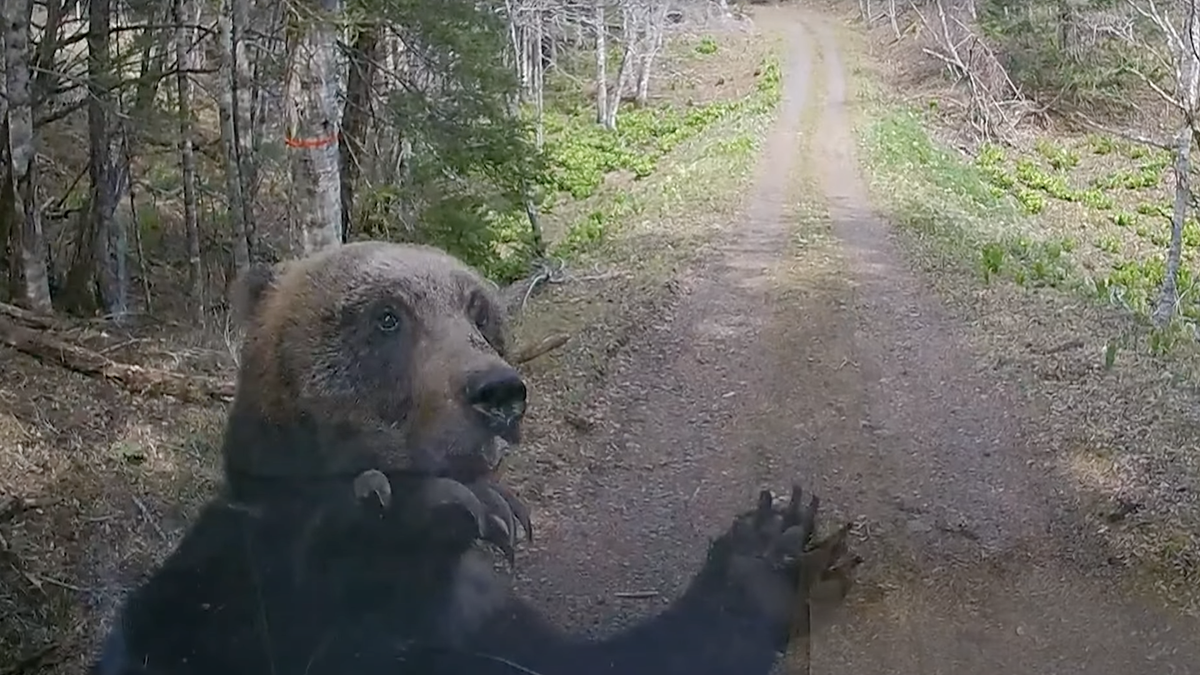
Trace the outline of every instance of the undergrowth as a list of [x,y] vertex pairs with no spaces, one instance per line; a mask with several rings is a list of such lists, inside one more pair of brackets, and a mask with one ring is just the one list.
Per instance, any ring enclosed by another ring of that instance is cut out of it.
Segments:
[[869,158],[899,223],[918,236],[939,263],[972,269],[986,284],[1003,278],[1025,287],[1051,287],[1084,295],[1095,302],[1122,307],[1146,329],[1150,351],[1163,354],[1200,324],[1200,299],[1194,267],[1200,255],[1200,224],[1193,215],[1186,222],[1184,230],[1184,262],[1177,277],[1180,294],[1177,320],[1165,330],[1151,330],[1148,324],[1163,282],[1171,216],[1170,154],[1102,136],[1057,140],[1041,137],[1027,147],[1006,148],[984,143],[972,159],[943,147],[930,137],[920,113],[903,109],[882,109],[866,128],[865,139]]
[[[595,122],[594,101],[581,95],[577,88],[556,87],[549,82],[543,120],[545,140],[542,158],[545,167],[532,191],[537,210],[553,221],[557,211],[571,212],[573,219],[558,237],[548,232],[547,255],[565,260],[598,244],[620,227],[620,220],[638,212],[637,200],[626,194],[617,194],[608,199],[594,199],[610,174],[626,174],[638,182],[656,173],[660,160],[680,145],[724,121],[772,110],[780,98],[780,66],[774,57],[767,57],[759,68],[755,90],[747,97],[688,105],[676,102],[640,107],[628,102],[620,107],[616,130],[607,130]],[[437,232],[436,242],[455,251],[499,283],[510,281],[526,274],[535,255],[529,221],[524,207],[487,210],[476,214],[483,227],[469,227],[455,222]],[[692,50],[703,59],[719,48],[713,37],[705,37]],[[574,216],[580,204],[588,205],[581,216]]]
[[[748,97],[688,107],[624,108],[619,118],[616,132],[606,131],[594,123],[591,110],[584,104],[547,118],[547,130],[553,129],[556,141],[546,144],[553,168],[547,189],[553,192],[543,205],[549,210],[569,200],[582,201],[594,197],[608,174],[627,171],[635,181],[650,177],[658,168],[659,160],[685,142],[698,136],[718,124],[761,115],[774,109],[782,95],[779,64],[775,56],[768,56],[762,65],[753,93]],[[560,257],[571,257],[594,247],[619,229],[622,219],[640,211],[639,199],[625,192],[619,192],[610,199],[601,201],[565,228],[565,235],[554,244],[551,254]],[[749,139],[737,136],[720,141],[713,149],[717,152],[746,152],[752,149]]]

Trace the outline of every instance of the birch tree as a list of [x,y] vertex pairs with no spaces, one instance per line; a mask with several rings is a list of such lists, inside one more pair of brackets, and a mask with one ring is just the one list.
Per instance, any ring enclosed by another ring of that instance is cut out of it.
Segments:
[[1192,197],[1190,182],[1191,154],[1195,137],[1200,130],[1197,126],[1197,114],[1200,109],[1200,23],[1197,19],[1198,0],[1184,0],[1162,8],[1152,0],[1127,0],[1130,7],[1155,28],[1157,38],[1166,44],[1168,51],[1164,54],[1146,44],[1143,51],[1148,58],[1157,59],[1174,77],[1163,86],[1144,73],[1137,73],[1156,93],[1179,112],[1179,126],[1172,143],[1150,142],[1173,151],[1175,186],[1171,222],[1171,235],[1166,256],[1165,273],[1158,300],[1152,314],[1153,324],[1161,329],[1175,317],[1178,300],[1177,276],[1181,265],[1183,231]]
[[595,41],[596,85],[597,123],[606,126],[609,118],[608,105],[607,49],[608,45],[607,29],[604,0],[594,0],[594,13],[592,19]]
[[[653,62],[661,50],[664,41],[666,18],[669,6],[664,2],[657,2],[643,6],[641,16],[644,23],[641,33],[642,41],[638,51],[638,71],[635,101],[638,106],[645,106],[648,100]],[[728,12],[727,6],[723,11]]]
[[3,7],[5,27],[5,52],[8,134],[8,154],[11,164],[9,172],[13,186],[14,205],[17,223],[10,234],[17,245],[20,277],[19,299],[31,310],[48,313],[52,312],[46,263],[46,253],[37,194],[36,137],[33,116],[32,86],[29,65],[31,0],[5,0]]
[[289,22],[289,54],[284,99],[288,149],[292,174],[290,206],[293,210],[293,229],[303,254],[309,254],[342,243],[342,223],[339,160],[339,144],[337,42],[338,29],[336,23],[342,12],[342,0],[316,0],[316,2],[297,2]]

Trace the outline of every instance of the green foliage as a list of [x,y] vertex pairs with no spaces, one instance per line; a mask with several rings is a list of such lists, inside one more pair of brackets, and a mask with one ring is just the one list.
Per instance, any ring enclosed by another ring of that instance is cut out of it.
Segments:
[[1094,184],[1098,187],[1112,189],[1120,187],[1129,190],[1147,189],[1157,187],[1160,183],[1162,170],[1152,163],[1147,163],[1138,167],[1136,171],[1128,170],[1121,170],[1095,180]]
[[981,248],[981,260],[984,276],[985,283],[990,281],[994,276],[998,276],[1003,270],[1006,251],[1002,245],[994,242],[988,242]]
[[1034,240],[1026,236],[1020,236],[985,242],[979,250],[985,281],[989,282],[995,277],[1006,274],[1019,284],[1035,286],[1057,286],[1069,277],[1072,267],[1065,255],[1075,249],[1075,242],[1069,239],[1053,238],[1042,241]]
[[1089,134],[1086,139],[1086,143],[1095,155],[1107,155],[1116,150],[1116,143],[1111,137],[1094,134]]
[[1185,250],[1200,248],[1200,225],[1195,218],[1188,218],[1184,223],[1182,231],[1182,244]]
[[1118,254],[1121,250],[1122,244],[1120,239],[1112,235],[1102,235],[1097,241],[1097,248],[1111,254]]
[[1097,293],[1102,299],[1120,304],[1135,313],[1142,315],[1148,315],[1152,309],[1152,301],[1156,298],[1165,275],[1165,265],[1162,256],[1154,256],[1144,260],[1119,260],[1113,263],[1111,271],[1105,276],[1095,281]]
[[[609,173],[625,171],[635,179],[646,178],[655,172],[659,160],[683,143],[699,135],[716,123],[736,115],[757,114],[773,109],[781,97],[781,72],[775,59],[768,59],[761,67],[754,94],[746,98],[687,107],[665,106],[642,108],[624,106],[618,116],[617,130],[609,131],[596,124],[589,102],[577,101],[547,115],[546,119],[548,171],[543,183],[550,195],[561,193],[575,200],[584,200],[595,196]],[[619,197],[613,202],[595,210],[572,225],[553,251],[556,256],[578,255],[604,242],[626,217],[641,207],[626,197]],[[744,136],[722,141],[717,151],[739,152],[753,147],[753,140]]]
[[1019,187],[1015,192],[1015,196],[1023,211],[1028,214],[1033,215],[1041,213],[1045,209],[1046,201],[1041,192],[1022,187]]
[[1132,213],[1123,211],[1113,214],[1112,219],[1115,225],[1125,228],[1130,228],[1136,226],[1138,221],[1138,216]]
[[963,197],[977,207],[985,209],[999,206],[1000,200],[990,187],[991,165],[966,164],[933,142],[923,128],[920,116],[910,111],[898,111],[878,118],[870,130],[872,144],[881,161],[900,174],[917,171],[928,177],[937,189]]
[[1044,191],[1051,196],[1064,201],[1072,201],[1076,200],[1076,194],[1070,187],[1063,176],[1049,173],[1041,169],[1032,159],[1022,158],[1017,161],[1016,168],[1016,177],[1018,181],[1031,188]]
[[1137,212],[1142,215],[1153,216],[1158,216],[1168,218],[1171,216],[1172,206],[1147,202],[1141,202],[1136,208]]
[[1059,170],[1069,170],[1077,166],[1080,160],[1078,153],[1070,150],[1059,148],[1044,138],[1040,138],[1035,143],[1035,148],[1037,152],[1045,158],[1054,169]]
[[[544,212],[561,199],[585,200],[594,195],[609,173],[628,172],[636,180],[653,174],[662,156],[730,114],[769,109],[780,97],[780,69],[773,60],[763,65],[755,93],[744,100],[689,106],[621,107],[616,132],[597,126],[591,101],[583,101],[577,81],[555,72],[547,78],[543,149],[535,148],[532,116],[514,104],[520,85],[506,59],[508,35],[505,17],[490,6],[465,0],[446,0],[433,7],[422,0],[356,0],[347,9],[351,29],[362,17],[402,27],[406,48],[421,56],[424,73],[409,80],[387,102],[385,122],[395,135],[413,144],[402,173],[394,180],[361,189],[356,201],[355,236],[381,237],[432,244],[448,249],[502,284],[524,274],[536,251],[525,207],[530,200]],[[617,220],[628,213],[629,205],[618,203],[599,208],[569,230],[561,249],[570,252],[602,241]],[[590,68],[589,60],[570,52],[562,54],[558,64],[565,70]],[[714,39],[705,36],[695,50],[710,55],[719,49]]]
[[1110,210],[1116,206],[1115,200],[1098,189],[1088,189],[1077,193],[1077,200],[1090,208],[1097,210]]
[[1007,72],[1016,85],[1027,94],[1042,100],[1054,99],[1085,108],[1130,109],[1131,101],[1127,94],[1130,87],[1142,84],[1132,69],[1148,74],[1154,71],[1154,55],[1118,37],[1101,34],[1085,39],[1076,38],[1070,48],[1076,58],[1065,58],[1059,13],[1064,5],[1060,2],[1018,2],[1014,0],[985,0],[978,8],[980,26],[985,38],[1003,58]]
[[514,232],[515,221],[506,215],[522,211],[527,189],[541,182],[546,170],[544,158],[535,148],[530,123],[515,113],[509,103],[518,90],[517,79],[502,57],[507,49],[507,26],[503,17],[486,6],[466,0],[444,0],[435,7],[417,0],[359,0],[348,7],[349,16],[368,16],[402,28],[406,48],[420,55],[424,72],[407,80],[387,101],[387,123],[414,147],[402,179],[367,191],[358,207],[359,234],[389,236],[442,246],[502,282],[513,273],[512,251],[528,246],[528,222],[521,233]]
[[657,160],[672,150],[680,143],[694,136],[724,116],[738,109],[740,101],[709,104],[688,109],[668,107],[635,108],[631,106],[621,111],[616,132],[609,131],[596,124],[591,115],[578,110],[573,114],[556,113],[546,117],[547,153],[551,168],[543,184],[552,191],[566,193],[578,201],[592,195],[609,172],[629,171],[637,178],[643,178],[654,172]]

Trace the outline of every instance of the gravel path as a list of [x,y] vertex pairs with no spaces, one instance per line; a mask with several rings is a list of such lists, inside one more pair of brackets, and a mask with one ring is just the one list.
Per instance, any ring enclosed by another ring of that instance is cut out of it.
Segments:
[[[783,103],[764,150],[744,217],[729,227],[719,255],[684,281],[680,300],[617,363],[603,396],[611,405],[605,423],[569,452],[588,468],[583,483],[561,498],[546,546],[523,561],[524,587],[570,627],[604,634],[663,607],[698,569],[706,543],[765,485],[783,487],[796,475],[821,494],[831,513],[862,520],[857,548],[867,559],[860,585],[813,640],[811,672],[851,674],[1024,673],[1113,675],[1200,672],[1200,627],[1116,590],[1115,571],[1069,516],[1067,495],[1047,456],[1024,441],[1022,411],[974,357],[958,328],[893,247],[888,226],[871,212],[856,160],[846,97],[847,76],[834,31],[823,17],[797,9],[771,9],[772,29],[787,32]],[[828,241],[795,241],[801,169],[816,177],[831,220]]]

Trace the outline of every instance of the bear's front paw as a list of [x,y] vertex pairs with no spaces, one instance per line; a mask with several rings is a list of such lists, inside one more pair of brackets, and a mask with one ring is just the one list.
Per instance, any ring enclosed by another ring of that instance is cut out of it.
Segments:
[[[528,540],[532,541],[532,525],[528,509],[512,492],[502,485],[486,480],[480,480],[466,484],[447,478],[422,478],[413,491],[406,490],[403,518],[410,524],[428,532],[435,538],[465,545],[481,540],[489,542],[501,550],[510,564],[514,563],[518,524],[524,529]],[[378,470],[368,470],[358,475],[354,481],[354,495],[363,507],[372,511],[387,512],[392,506],[392,486],[387,476]]]
[[847,539],[851,525],[847,523],[824,539],[814,542],[820,500],[815,495],[805,502],[801,487],[793,486],[791,496],[786,505],[777,505],[770,490],[763,490],[754,509],[739,515],[728,532],[715,545],[726,554],[728,579],[754,607],[773,621],[795,626],[798,619],[801,633],[808,632],[806,604],[813,593],[832,594],[839,600],[845,597],[853,583],[854,573],[863,560],[848,551]]

